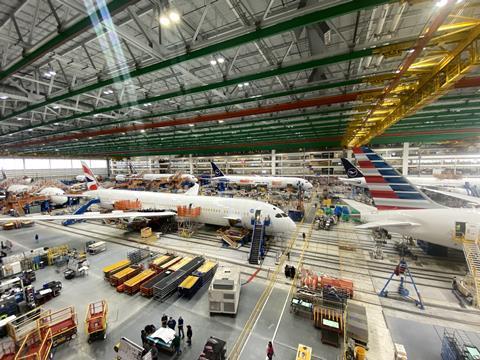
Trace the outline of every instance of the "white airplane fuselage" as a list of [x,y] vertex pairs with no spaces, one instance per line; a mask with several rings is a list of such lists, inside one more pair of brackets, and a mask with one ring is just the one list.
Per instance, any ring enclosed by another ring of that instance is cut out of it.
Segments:
[[454,234],[456,222],[464,222],[474,224],[480,224],[480,212],[471,209],[457,208],[442,208],[440,209],[423,209],[401,210],[390,210],[361,213],[361,220],[367,223],[377,221],[387,221],[389,220],[401,222],[403,221],[418,224],[417,226],[381,226],[387,230],[419,240],[423,240],[435,244],[457,249],[462,249],[462,245],[455,242],[452,238]]
[[86,191],[86,196],[99,198],[101,207],[112,208],[115,201],[128,200],[139,200],[141,204],[142,210],[176,210],[177,206],[197,207],[201,207],[201,213],[197,220],[198,222],[203,223],[221,226],[228,226],[231,219],[238,219],[244,228],[252,229],[251,220],[254,215],[256,210],[261,210],[262,217],[270,216],[271,221],[271,225],[266,227],[267,234],[272,235],[291,234],[296,228],[295,223],[281,210],[268,203],[247,199],[230,198],[203,196],[198,196],[179,194],[171,194],[141,191],[135,191],[116,189],[101,189]]
[[[121,182],[135,179],[149,181],[153,181],[157,180],[168,181],[173,178],[177,174],[162,174],[148,173],[143,175],[138,174],[128,175],[120,174],[116,175],[115,180]],[[180,177],[183,183],[187,181],[193,183],[197,183],[198,181],[196,177],[190,174],[181,174]]]
[[307,191],[312,189],[313,185],[309,181],[302,178],[294,177],[261,176],[252,176],[230,175],[221,176],[212,178],[212,181],[216,181],[225,182],[232,184],[258,186],[266,186],[270,188],[285,188],[289,187],[298,188],[300,187]]

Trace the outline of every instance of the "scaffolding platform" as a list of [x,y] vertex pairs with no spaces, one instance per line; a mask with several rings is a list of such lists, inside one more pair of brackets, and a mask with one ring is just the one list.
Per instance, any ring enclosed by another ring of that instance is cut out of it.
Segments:
[[191,237],[198,228],[199,226],[198,219],[201,214],[201,208],[197,207],[177,206],[177,216],[178,232],[180,236],[187,238]]

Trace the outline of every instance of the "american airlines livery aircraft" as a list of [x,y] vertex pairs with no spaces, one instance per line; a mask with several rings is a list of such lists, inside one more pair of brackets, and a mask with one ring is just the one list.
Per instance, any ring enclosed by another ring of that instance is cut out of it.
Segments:
[[309,181],[302,178],[294,177],[266,176],[254,176],[232,175],[225,175],[214,162],[210,162],[215,176],[210,180],[222,182],[241,185],[266,186],[270,188],[285,188],[289,186],[296,188],[300,188],[307,191],[312,189],[313,185]]
[[222,226],[227,226],[233,223],[239,224],[246,228],[252,229],[251,220],[257,211],[261,211],[261,216],[270,218],[271,224],[265,228],[268,235],[288,235],[297,229],[295,223],[280,209],[268,203],[248,199],[198,196],[198,183],[184,194],[159,193],[144,191],[135,191],[116,189],[105,189],[100,187],[94,175],[85,163],[82,163],[87,182],[88,191],[83,194],[90,198],[98,198],[100,201],[99,205],[104,208],[112,209],[115,202],[125,200],[140,201],[142,210],[157,211],[155,212],[124,212],[114,211],[108,214],[94,213],[87,213],[80,215],[35,215],[15,218],[19,220],[29,219],[34,220],[97,219],[114,218],[157,217],[176,215],[177,206],[200,207],[201,212],[197,222]]
[[389,231],[435,244],[452,248],[461,249],[462,245],[454,242],[453,238],[456,222],[464,222],[474,224],[480,224],[480,212],[472,209],[458,208],[448,208],[434,202],[424,194],[368,147],[364,146],[352,149],[365,178],[366,184],[373,199],[375,207],[369,206],[355,201],[344,199],[346,203],[360,211],[361,219],[365,224],[356,227],[362,229],[384,228]]
[[[476,185],[466,187],[465,182],[463,188],[459,186],[454,188],[449,181],[458,181],[460,180],[442,179],[437,179],[433,177],[418,177],[413,176],[405,178],[413,184],[429,191],[453,198],[465,201],[475,206],[480,206],[480,197],[469,195],[468,192],[472,193],[476,189]],[[340,178],[340,181],[361,187],[366,187],[366,182],[363,173],[357,168],[346,158],[340,158],[347,174],[347,178]],[[467,181],[466,184],[470,184]]]

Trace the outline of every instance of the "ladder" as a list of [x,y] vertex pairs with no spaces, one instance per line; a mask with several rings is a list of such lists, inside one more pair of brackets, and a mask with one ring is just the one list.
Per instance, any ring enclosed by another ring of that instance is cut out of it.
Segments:
[[469,270],[471,275],[473,279],[474,287],[474,302],[475,306],[479,307],[480,303],[480,249],[476,241],[471,240],[467,240],[463,238],[462,240],[463,248],[464,253]]
[[249,263],[252,264],[258,265],[261,255],[261,247],[263,246],[264,230],[265,226],[263,222],[259,224],[256,220],[253,228],[251,246],[249,256]]

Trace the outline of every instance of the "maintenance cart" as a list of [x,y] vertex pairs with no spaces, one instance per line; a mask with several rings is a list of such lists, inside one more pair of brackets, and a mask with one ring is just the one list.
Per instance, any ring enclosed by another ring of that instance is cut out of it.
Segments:
[[88,337],[88,342],[89,344],[96,340],[103,340],[106,338],[108,306],[105,300],[102,300],[97,302],[89,304],[87,311],[85,323],[87,324],[85,326]]

